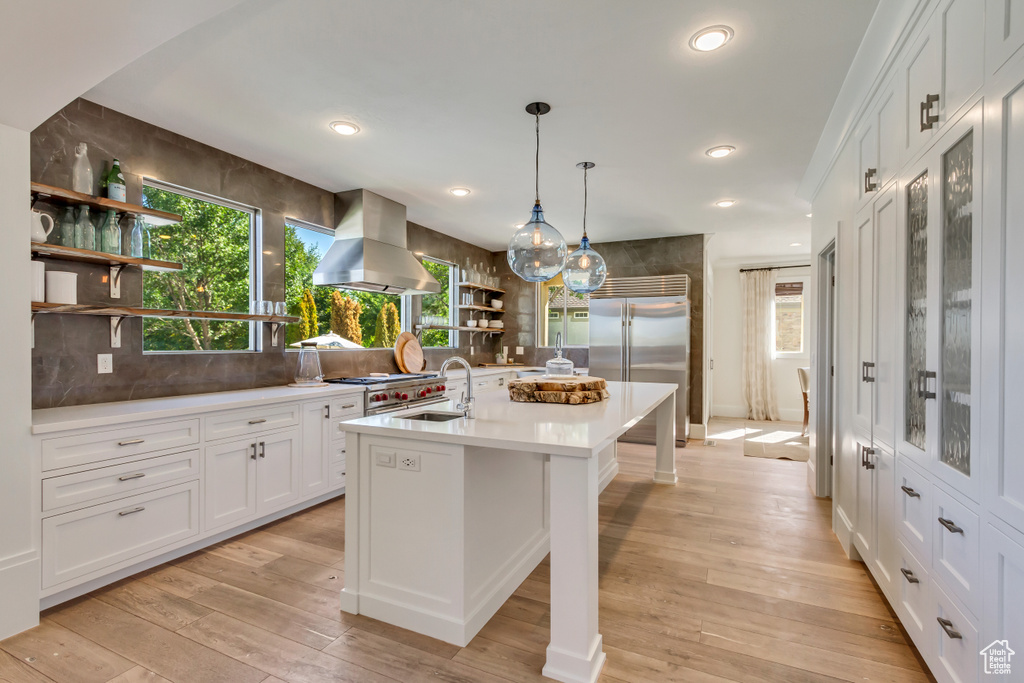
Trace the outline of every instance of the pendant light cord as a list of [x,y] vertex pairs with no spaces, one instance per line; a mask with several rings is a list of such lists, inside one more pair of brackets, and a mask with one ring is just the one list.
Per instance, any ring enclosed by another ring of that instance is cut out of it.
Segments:
[[540,204],[539,195],[539,138],[539,113],[535,115],[536,123],[536,137],[535,160],[535,183],[536,203]]
[[586,239],[587,237],[586,225],[587,211],[588,200],[587,183],[587,177],[588,169],[584,166],[584,201],[583,224],[583,238]]

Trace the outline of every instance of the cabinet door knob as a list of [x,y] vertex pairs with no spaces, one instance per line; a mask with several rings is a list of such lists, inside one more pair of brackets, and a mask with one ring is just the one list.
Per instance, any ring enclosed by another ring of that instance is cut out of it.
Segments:
[[916,492],[913,488],[908,487],[904,485],[901,485],[901,489],[907,496],[915,498],[919,498],[921,497],[920,493]]
[[936,393],[928,390],[928,381],[937,377],[936,373],[931,371],[922,370],[918,372],[918,383],[917,392],[918,396],[926,399],[936,399]]
[[920,105],[920,132],[933,129],[934,125],[939,119],[939,115],[930,113],[932,108],[939,100],[939,95],[927,94],[925,100]]
[[901,568],[901,572],[905,577],[908,582],[913,584],[920,583],[920,579],[915,576],[914,572],[910,570],[905,568]]
[[949,620],[941,617],[937,617],[938,622],[950,639],[962,639],[962,634],[953,627],[953,623]]
[[875,367],[875,363],[868,361],[862,361],[862,382],[869,383],[875,382],[875,378],[873,375],[872,371]]
[[324,415],[325,419],[330,419],[330,406],[329,404],[324,406],[325,413]]
[[950,520],[942,517],[938,518],[939,523],[952,533],[958,533],[964,536],[964,530],[960,527]]

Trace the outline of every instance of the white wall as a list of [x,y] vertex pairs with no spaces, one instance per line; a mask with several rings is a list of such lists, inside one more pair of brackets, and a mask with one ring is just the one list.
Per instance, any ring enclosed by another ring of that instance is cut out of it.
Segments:
[[0,372],[4,385],[0,395],[0,607],[0,639],[36,625],[38,621],[39,574],[36,535],[32,512],[34,503],[31,440],[31,365],[29,211],[29,133],[0,124],[0,292],[0,316],[4,330],[0,347]]
[[[739,268],[786,264],[777,262],[767,264],[735,263],[723,261],[715,265],[713,277],[715,284],[713,307],[713,342],[712,355],[714,362],[712,415],[722,417],[746,417],[747,413],[743,389],[742,362],[743,337],[742,294]],[[776,358],[773,362],[776,396],[782,420],[803,421],[803,402],[796,369],[810,366],[809,342],[811,338],[809,331],[811,322],[809,297],[805,295],[805,352],[801,357]],[[780,282],[789,277],[810,277],[811,268],[794,268],[779,271]],[[809,257],[799,259],[798,263],[809,263]]]

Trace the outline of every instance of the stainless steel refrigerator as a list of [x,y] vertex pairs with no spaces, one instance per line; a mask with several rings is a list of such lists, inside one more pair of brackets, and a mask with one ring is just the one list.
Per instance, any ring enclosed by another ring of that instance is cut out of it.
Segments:
[[[684,444],[689,432],[689,376],[690,332],[689,277],[685,275],[660,277],[609,278],[599,290],[591,295],[589,314],[589,331],[590,341],[589,374],[611,381],[654,382],[669,382],[678,384],[676,396],[676,441]],[[655,443],[655,422],[652,414],[628,431],[623,440],[642,443]]]

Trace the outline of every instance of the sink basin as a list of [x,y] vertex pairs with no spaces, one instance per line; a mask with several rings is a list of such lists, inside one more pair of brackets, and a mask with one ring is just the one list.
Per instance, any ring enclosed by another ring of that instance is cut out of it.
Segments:
[[402,416],[401,419],[434,422],[445,422],[464,417],[461,412],[451,412],[429,411],[421,413],[406,416]]

